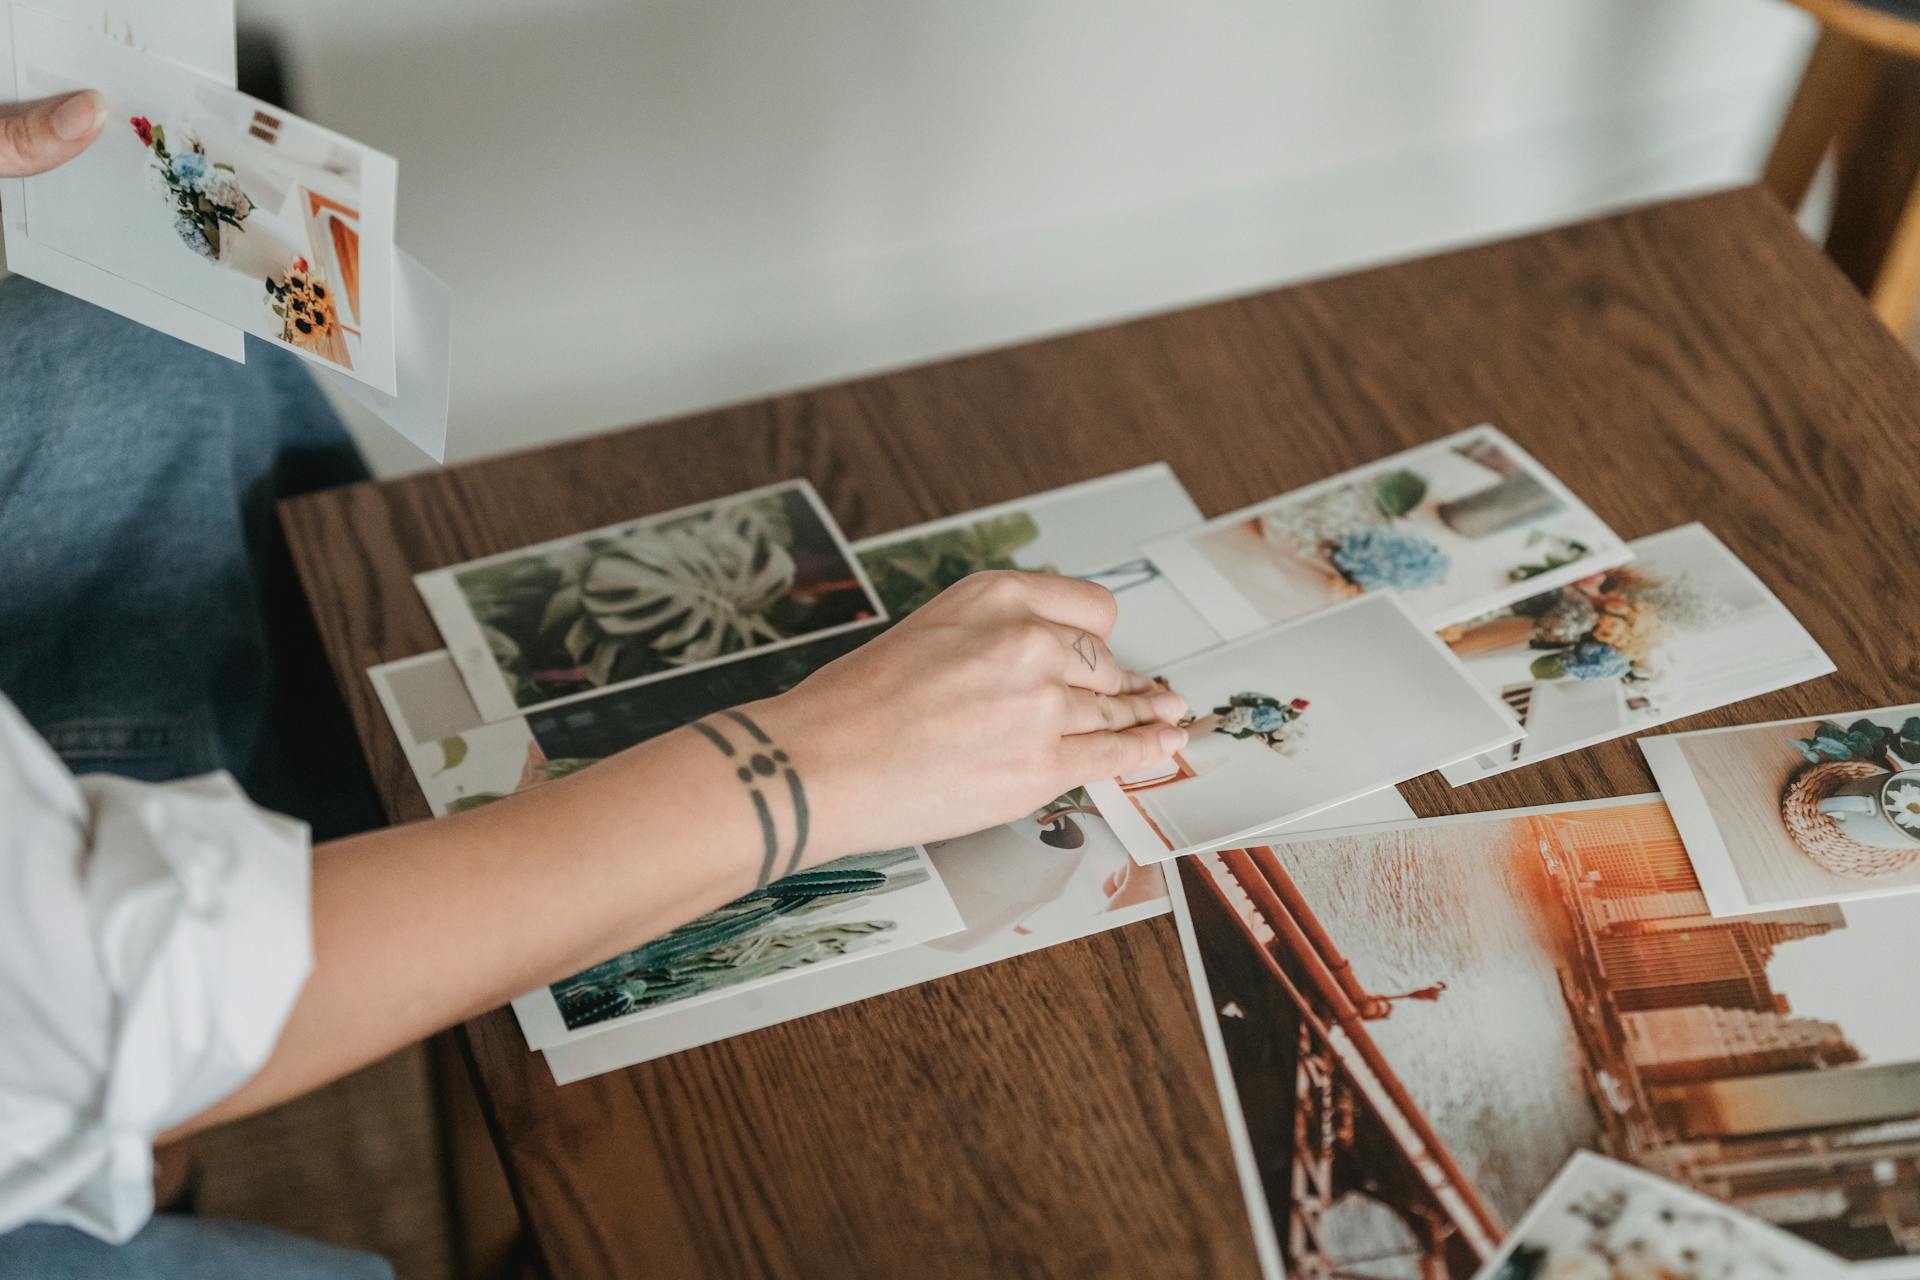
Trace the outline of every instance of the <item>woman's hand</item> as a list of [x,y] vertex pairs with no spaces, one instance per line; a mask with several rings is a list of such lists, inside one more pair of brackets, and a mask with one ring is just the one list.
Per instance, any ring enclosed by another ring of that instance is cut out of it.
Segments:
[[821,670],[789,693],[744,709],[786,754],[808,797],[819,858],[956,836],[1019,818],[1080,784],[1145,768],[1182,747],[1188,735],[1174,724],[1186,714],[1180,698],[1119,665],[1105,643],[1117,616],[1113,594],[1095,583],[1052,575],[1000,571],[974,573],[879,637]]
[[21,178],[43,173],[74,158],[97,138],[106,117],[106,100],[97,92],[89,90],[72,94],[28,102],[0,104],[0,178]]

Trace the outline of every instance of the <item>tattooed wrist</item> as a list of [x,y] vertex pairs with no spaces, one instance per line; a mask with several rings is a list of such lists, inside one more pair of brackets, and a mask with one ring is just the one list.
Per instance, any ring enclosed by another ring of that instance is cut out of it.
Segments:
[[[690,726],[734,765],[735,775],[748,793],[761,830],[764,852],[756,887],[763,887],[773,880],[784,842],[781,833],[783,828],[790,833],[790,846],[779,874],[780,878],[797,871],[806,847],[810,824],[809,808],[801,778],[790,757],[749,715],[737,710],[726,710]],[[790,819],[784,824],[777,819],[784,814]]]

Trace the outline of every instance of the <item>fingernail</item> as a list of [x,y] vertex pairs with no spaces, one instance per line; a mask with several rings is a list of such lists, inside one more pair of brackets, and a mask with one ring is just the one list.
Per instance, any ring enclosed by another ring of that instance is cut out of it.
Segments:
[[1186,730],[1169,726],[1161,730],[1160,737],[1162,751],[1166,754],[1170,755],[1185,746],[1189,736]]
[[75,141],[90,134],[103,123],[107,109],[105,99],[97,91],[87,90],[72,95],[57,105],[51,113],[50,122],[54,134],[63,141]]
[[1177,695],[1167,692],[1154,694],[1151,700],[1151,707],[1158,718],[1169,721],[1174,721],[1184,718],[1187,709],[1184,700]]

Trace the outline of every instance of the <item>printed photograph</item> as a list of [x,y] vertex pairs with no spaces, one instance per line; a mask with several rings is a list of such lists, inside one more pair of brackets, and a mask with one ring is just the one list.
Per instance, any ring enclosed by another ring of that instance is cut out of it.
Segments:
[[1184,698],[1190,710],[1188,744],[1168,760],[1136,774],[1090,784],[1087,790],[1135,859],[1150,863],[1266,833],[1470,755],[1512,742],[1521,732],[1506,708],[1469,678],[1459,661],[1390,593],[1355,600],[1158,669],[1159,682]]
[[[762,989],[772,980],[888,948],[908,946],[959,928],[959,919],[922,849],[912,848],[851,856],[780,879],[641,946],[553,985],[536,1008],[556,1010],[565,1033],[574,1033],[658,1008]],[[540,1035],[538,1048],[563,1037]]]
[[1220,636],[1152,560],[1138,553],[1141,540],[1197,524],[1200,514],[1170,468],[1160,463],[866,539],[853,547],[889,614],[898,620],[969,574],[993,568],[1067,574],[1101,583],[1114,592],[1120,609],[1108,646],[1124,665],[1146,671],[1220,643]]
[[415,581],[484,718],[490,720],[869,625],[886,616],[864,573],[810,484],[797,480],[417,575]]
[[[20,178],[0,178],[0,233],[5,234],[7,272],[33,279],[233,360],[244,363],[244,334],[204,313],[32,240],[25,224],[25,192]],[[235,0],[39,0],[37,8],[90,26],[94,31],[132,49],[172,60],[223,84],[234,85],[237,70]],[[0,98],[15,102],[24,96],[19,92],[10,21],[0,22]]]
[[1668,802],[1713,914],[1740,915],[1760,910],[1910,893],[1920,889],[1920,703],[1644,739],[1639,744]]
[[1703,525],[1692,524],[1631,542],[1632,561],[1514,603],[1490,615],[1439,632],[1477,681],[1508,704],[1526,731],[1526,738],[1500,751],[1478,755],[1441,771],[1450,785],[1460,785],[1830,673],[1835,667],[1819,645],[1766,586]]
[[1558,480],[1496,428],[1482,425],[1210,521],[1197,529],[1146,543],[1142,550],[1166,571],[1222,635],[1237,637],[1368,592],[1395,589],[1430,628],[1459,622],[1626,561],[1628,548]]
[[[754,991],[796,973],[926,941],[962,928],[962,921],[924,849],[903,849],[856,855],[781,879],[639,947],[513,1002],[530,1047],[540,1049],[625,1021]],[[444,652],[373,669],[372,678],[436,816],[492,804],[728,706],[781,691],[867,637],[842,636],[811,646],[782,650],[666,684],[608,694],[605,698],[495,724],[462,723],[468,701]]]
[[1920,1252],[1920,989],[1887,966],[1920,926],[1920,900],[1897,897],[1720,919],[1711,914],[1665,804],[1651,796],[1397,824],[1181,860],[1177,901],[1200,1007],[1211,1014],[1245,1167],[1261,1189],[1251,1216],[1293,1273],[1466,1280],[1478,1273],[1575,1151],[1594,1150],[1701,1193],[1849,1262],[1911,1262]]
[[1167,910],[1165,881],[1159,868],[1136,866],[1081,788],[1020,821],[927,846],[964,923],[964,930],[927,945],[954,954],[971,954],[987,946],[1080,936],[1102,926],[1110,914],[1115,924],[1160,914]]
[[392,276],[397,165],[391,158],[174,64],[142,55],[91,27],[23,8],[14,13],[15,64],[23,95],[34,98],[91,86],[107,96],[111,115],[102,136],[74,161],[24,183],[28,238],[372,385],[387,396],[397,392]]
[[1577,1152],[1518,1226],[1481,1277],[1486,1280],[1834,1280],[1848,1273],[1837,1261],[1773,1227],[1672,1182],[1588,1151]]
[[1199,524],[1200,513],[1169,466],[1156,463],[864,539],[854,546],[890,613],[903,616],[968,574],[986,569],[1013,569],[1084,576],[1136,558],[1142,541]]

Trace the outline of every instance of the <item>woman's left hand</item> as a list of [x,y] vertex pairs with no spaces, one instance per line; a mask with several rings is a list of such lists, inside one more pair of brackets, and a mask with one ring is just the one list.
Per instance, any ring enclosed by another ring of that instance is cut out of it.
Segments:
[[104,123],[107,110],[106,100],[97,91],[87,90],[72,94],[26,102],[0,104],[0,178],[23,178],[46,172],[74,158],[96,139]]

